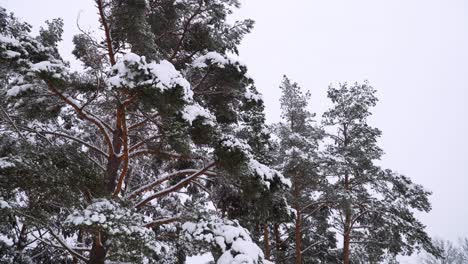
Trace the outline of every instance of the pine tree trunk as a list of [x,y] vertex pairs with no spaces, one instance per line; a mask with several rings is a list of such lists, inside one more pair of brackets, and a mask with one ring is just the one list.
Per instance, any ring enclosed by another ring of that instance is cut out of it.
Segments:
[[[27,229],[26,224],[23,224],[22,228],[21,228],[16,247],[16,251],[18,252],[22,252],[26,245],[27,241],[27,237],[26,232],[27,234]],[[17,259],[22,255],[20,254],[16,254],[14,258],[12,263],[16,263]]]
[[[347,201],[345,211],[345,216],[343,244],[343,263],[345,264],[349,264],[350,262],[350,238],[352,225],[351,214],[351,205],[349,201]],[[348,191],[349,189],[349,176],[347,173],[345,176],[345,190]]]
[[345,210],[345,224],[344,228],[343,247],[343,263],[345,264],[349,264],[350,262],[350,242],[351,236],[350,238],[351,232],[351,212],[350,205],[348,204]]
[[276,223],[274,225],[275,246],[276,252],[275,257],[275,261],[278,262],[281,257],[280,258],[281,242],[279,230],[279,225],[280,224]]
[[344,236],[343,245],[343,263],[345,264],[349,264],[350,262],[350,233],[348,232],[346,232]]
[[21,251],[25,248],[27,240],[27,234],[26,236],[27,230],[26,224],[23,224],[22,228],[21,228],[17,244],[17,251]]
[[300,202],[301,186],[297,175],[293,175],[293,196],[295,201],[294,202],[294,209],[296,210],[295,229],[295,264],[302,264],[302,215]]
[[255,239],[257,239],[257,243],[261,238],[260,224],[258,223],[255,224],[254,235]]
[[105,236],[102,232],[99,232],[94,240],[91,250],[90,259],[88,263],[89,264],[104,264],[105,262],[106,255],[107,253],[105,248],[104,245],[106,241]]
[[[108,159],[106,171],[108,183],[107,181],[107,190],[110,195],[114,192],[116,185],[116,181],[118,176],[118,172],[121,162],[121,160],[115,155],[111,155]],[[122,147],[122,143],[121,138],[123,133],[122,132],[121,127],[117,126],[114,133],[113,134],[113,142],[112,142],[115,154],[116,153],[120,153]]]
[[115,188],[115,184],[119,167],[120,163],[119,159],[118,158],[114,156],[114,157],[109,158],[107,166],[107,181],[108,179],[107,186],[107,190],[111,195]]
[[265,258],[266,260],[270,260],[271,256],[270,251],[270,242],[269,235],[268,224],[264,224],[263,227],[264,244],[265,246]]
[[[90,254],[89,264],[104,264],[106,257],[107,251],[104,246],[107,239],[105,233],[99,231],[94,239]],[[116,183],[118,175],[120,164],[121,166],[121,159],[115,155],[111,155],[108,159],[107,163],[106,172],[107,186],[106,186],[108,194],[112,195],[116,187]],[[122,148],[122,141],[121,139],[123,135],[122,130],[120,126],[121,121],[119,121],[120,116],[121,112],[117,111],[117,123],[115,131],[112,136],[112,142],[114,153],[120,153]]]
[[[77,242],[81,244],[83,241],[83,237],[81,227],[79,231],[78,230]],[[79,259],[75,256],[73,256],[72,264],[73,262],[73,264],[77,264],[79,263]]]
[[302,219],[301,214],[298,209],[295,223],[295,264],[302,264]]

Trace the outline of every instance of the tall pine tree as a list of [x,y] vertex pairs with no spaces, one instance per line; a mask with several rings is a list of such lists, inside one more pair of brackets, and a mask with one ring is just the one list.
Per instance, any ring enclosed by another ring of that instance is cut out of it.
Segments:
[[[289,185],[289,181],[265,164],[258,146],[264,136],[251,119],[262,115],[262,102],[244,65],[235,56],[239,42],[252,26],[251,20],[228,23],[227,17],[240,3],[231,0],[137,1],[117,1],[95,0],[104,38],[96,39],[86,32],[75,37],[73,54],[84,64],[84,71],[73,71],[58,53],[57,44],[61,39],[63,21],[57,19],[47,23],[38,36],[30,36],[30,26],[1,10],[0,17],[1,130],[0,175],[1,218],[2,258],[17,263],[83,263],[102,264],[108,261],[140,263],[184,263],[186,255],[211,251],[219,263],[231,263],[240,259],[255,263],[265,263],[264,253],[253,242],[248,232],[234,219],[223,218],[213,193],[229,183],[250,182],[248,187],[265,191]],[[242,193],[245,186],[231,185]],[[243,130],[256,132],[246,134]]]
[[343,246],[343,263],[378,263],[382,261],[384,256],[401,254],[406,255],[410,254],[416,249],[422,248],[434,254],[438,253],[425,231],[425,226],[413,216],[415,211],[428,212],[431,208],[428,198],[430,193],[421,186],[413,183],[409,178],[387,169],[380,168],[375,162],[383,156],[383,151],[378,145],[378,139],[382,133],[379,129],[371,127],[368,123],[368,119],[371,114],[371,108],[375,106],[377,101],[374,88],[366,82],[361,84],[341,84],[338,88],[330,87],[328,91],[328,96],[334,105],[323,116],[323,124],[332,143],[328,144],[326,151],[326,166],[327,176],[333,179],[327,193],[326,201],[335,201],[329,205],[333,212],[331,219],[334,225],[342,236]]
[[295,217],[292,230],[288,230],[292,236],[287,238],[289,244],[294,244],[294,252],[288,252],[279,263],[290,263],[294,259],[295,263],[314,263],[327,262],[329,248],[334,246],[334,235],[329,231],[327,221],[328,213],[322,202],[323,185],[325,181],[320,172],[319,142],[323,136],[323,132],[313,120],[314,115],[307,110],[310,92],[303,93],[298,84],[290,81],[285,75],[281,85],[282,95],[280,100],[283,121],[277,125],[277,132],[280,140],[279,157],[278,161],[284,175],[291,180],[292,184],[289,196],[289,203],[294,210]]

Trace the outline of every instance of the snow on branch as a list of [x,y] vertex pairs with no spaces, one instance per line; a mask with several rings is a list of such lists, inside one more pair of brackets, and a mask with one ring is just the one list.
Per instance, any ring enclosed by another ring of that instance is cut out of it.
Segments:
[[85,228],[89,228],[102,230],[108,235],[108,239],[117,243],[123,239],[127,243],[131,243],[136,246],[138,250],[148,250],[158,255],[162,255],[167,249],[163,242],[157,240],[152,229],[148,228],[147,225],[151,224],[150,217],[139,212],[134,208],[130,208],[114,200],[104,199],[96,199],[84,209],[77,209],[72,214],[68,215],[65,221],[65,226],[78,230]]
[[145,223],[145,227],[149,228],[153,228],[154,227],[171,223],[177,221],[181,219],[180,217],[164,217],[166,218],[162,218],[154,220],[146,224]]
[[286,186],[291,187],[291,181],[283,176],[279,171],[273,169],[266,165],[261,163],[255,159],[254,155],[252,154],[252,150],[245,140],[235,137],[231,135],[224,135],[222,142],[222,146],[232,150],[236,150],[242,152],[246,158],[246,162],[248,170],[253,174],[259,176],[263,184],[268,188],[269,188],[271,182],[277,179]]
[[5,201],[1,196],[0,199],[0,209],[10,209],[12,208],[9,203]]
[[104,156],[104,157],[108,157],[108,155],[102,150],[98,147],[91,144],[77,137],[63,133],[51,131],[41,130],[42,131],[37,131],[31,128],[27,128],[27,130],[31,132],[38,133],[54,135],[60,137],[66,138],[77,142],[87,147],[96,151],[100,154]]
[[136,204],[134,208],[140,208],[149,202],[155,199],[165,195],[172,192],[176,191],[184,187],[190,183],[190,182],[206,172],[212,167],[216,165],[216,164],[217,163],[213,162],[208,165],[189,176],[176,184],[169,187],[160,191],[159,191]]
[[129,89],[146,86],[150,86],[162,90],[174,88],[179,86],[183,88],[186,99],[191,100],[193,94],[190,88],[190,84],[174,66],[170,62],[163,60],[158,63],[154,62],[146,63],[146,58],[133,53],[126,53],[123,57],[118,60],[111,70],[110,75],[106,82],[111,88],[121,88],[125,87]]
[[[0,158],[0,169],[4,169],[14,167],[15,165],[11,162],[7,160],[9,159],[5,157],[1,157],[3,158]],[[2,201],[0,197],[0,206],[2,205]],[[2,208],[1,206],[0,208]]]
[[51,228],[47,228],[49,232],[57,241],[62,247],[62,248],[66,250],[72,255],[85,262],[89,261],[86,257],[77,252],[74,248],[67,244],[67,242],[63,239],[61,235],[55,233]]
[[[182,170],[167,174],[165,174],[160,177],[154,181],[148,184],[139,187],[135,190],[133,191],[129,194],[127,196],[128,199],[133,198],[139,194],[140,194],[153,188],[158,185],[162,184],[162,183],[171,179],[179,176],[191,174],[195,174],[199,172],[199,170],[191,169],[184,169],[186,170]],[[216,175],[210,172],[206,171],[202,174],[209,175]]]
[[270,182],[274,180],[275,178],[279,179],[281,183],[289,187],[293,186],[292,185],[291,181],[283,176],[280,172],[265,165],[252,158],[251,158],[248,163],[249,169],[261,177],[264,182],[264,184],[268,187],[270,186]]
[[198,57],[193,61],[192,66],[196,68],[205,68],[209,66],[210,65],[214,65],[220,68],[224,68],[226,64],[227,65],[232,65],[245,66],[245,64],[240,61],[238,57],[231,55],[223,55],[217,52],[212,51]]
[[67,251],[72,255],[85,262],[89,261],[89,259],[82,255],[78,252],[71,246],[69,245],[61,235],[57,233],[46,223],[38,219],[19,210],[14,210],[15,213],[31,220],[34,222],[39,224],[48,231],[51,236],[56,240],[63,249]]
[[184,109],[182,111],[182,116],[191,126],[193,122],[193,121],[199,117],[200,117],[204,118],[203,123],[209,125],[214,126],[216,118],[215,117],[209,110],[201,106],[197,103],[193,103],[193,104],[186,105]]
[[183,224],[182,227],[186,239],[200,242],[207,243],[217,250],[221,250],[222,253],[220,257],[217,261],[217,264],[239,264],[243,263],[252,264],[264,264],[271,263],[265,259],[262,251],[252,240],[247,230],[240,226],[238,222],[225,219],[220,219],[216,217],[212,217],[212,219],[206,220],[202,220],[198,222],[188,222]]
[[102,134],[108,146],[110,155],[114,154],[113,146],[110,135],[109,134],[106,129],[107,126],[100,121],[100,120],[89,114],[85,111],[78,105],[72,100],[67,96],[58,91],[50,82],[46,82],[50,91],[52,92],[69,105],[73,108],[79,117],[92,123],[97,126],[99,130]]
[[244,95],[246,99],[254,101],[262,101],[263,99],[262,94],[257,91],[251,91],[250,89],[246,89],[246,91]]
[[106,81],[110,88],[119,89],[123,88],[134,89],[145,87],[149,87],[156,90],[163,91],[180,87],[183,89],[183,95],[186,105],[181,112],[183,118],[190,124],[198,117],[202,117],[207,125],[213,125],[215,120],[214,116],[209,110],[194,102],[193,97],[193,92],[190,84],[176,68],[169,61],[163,60],[158,63],[154,62],[147,62],[145,56],[140,56],[134,53],[127,53],[120,58],[112,68]]

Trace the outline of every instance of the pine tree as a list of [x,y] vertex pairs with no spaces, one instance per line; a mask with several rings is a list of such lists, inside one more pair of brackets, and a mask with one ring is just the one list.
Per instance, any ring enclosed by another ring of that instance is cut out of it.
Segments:
[[381,158],[383,152],[376,142],[382,133],[379,129],[371,127],[368,123],[371,108],[375,106],[377,101],[374,88],[366,82],[362,84],[341,84],[339,88],[329,87],[328,96],[334,105],[323,116],[328,136],[333,143],[329,144],[326,151],[327,156],[326,167],[328,176],[335,179],[331,183],[326,199],[334,202],[329,205],[333,210],[332,221],[343,237],[343,263],[379,263],[384,255],[410,254],[415,250],[422,248],[434,254],[438,253],[424,229],[424,225],[414,217],[414,211],[428,212],[431,208],[428,198],[430,193],[421,186],[413,183],[408,177],[396,173],[388,169],[382,169],[374,163]]
[[298,84],[290,81],[285,75],[281,85],[282,95],[280,100],[283,121],[277,125],[277,130],[280,141],[280,153],[278,161],[284,175],[290,179],[292,183],[289,202],[294,210],[295,218],[293,222],[294,226],[292,233],[294,237],[288,243],[294,242],[294,254],[287,254],[282,263],[288,263],[293,259],[298,263],[318,263],[326,257],[323,253],[328,251],[334,244],[333,234],[329,232],[327,223],[328,213],[322,202],[321,194],[323,187],[324,179],[320,173],[319,143],[324,133],[313,121],[314,115],[307,110],[310,92],[303,93]]
[[468,238],[460,239],[457,244],[452,243],[451,241],[439,239],[434,239],[434,245],[439,248],[441,252],[440,256],[435,256],[427,252],[420,257],[421,263],[428,264],[462,264],[468,262]]
[[[266,136],[261,123],[256,127],[256,119],[262,118],[262,102],[244,65],[236,59],[237,46],[242,38],[252,28],[252,20],[227,23],[227,17],[240,3],[231,0],[134,1],[112,1],[96,0],[104,40],[96,40],[86,32],[74,37],[75,49],[72,53],[84,64],[84,71],[73,71],[60,56],[56,45],[61,39],[63,22],[59,19],[53,20],[35,37],[30,35],[31,27],[1,10],[0,15],[1,106],[0,199],[2,213],[0,225],[0,234],[10,240],[0,241],[3,261],[48,263],[83,263],[101,264],[107,261],[142,263],[183,263],[187,254],[211,251],[219,263],[229,263],[241,259],[255,263],[265,263],[265,256],[238,221],[225,218],[214,207],[217,203],[210,190],[222,194],[221,186],[233,186],[240,192],[246,193],[246,187],[266,193],[290,185],[279,172],[268,167],[261,147]],[[248,186],[236,186],[240,182],[248,182]]]

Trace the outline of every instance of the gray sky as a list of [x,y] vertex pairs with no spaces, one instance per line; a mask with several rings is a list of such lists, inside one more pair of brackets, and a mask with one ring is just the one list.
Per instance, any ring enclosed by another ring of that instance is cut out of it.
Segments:
[[[466,192],[468,185],[468,107],[466,103],[468,95],[468,1],[462,0],[291,0],[287,1],[269,0],[243,1],[243,8],[235,14],[239,17],[247,17],[256,20],[254,32],[245,38],[240,49],[242,59],[247,65],[266,101],[268,121],[279,121],[279,84],[284,73],[312,93],[311,110],[320,114],[327,108],[326,89],[330,83],[368,80],[378,91],[380,102],[374,112],[372,123],[383,131],[381,145],[386,153],[382,162],[384,166],[403,173],[432,191],[433,212],[421,216],[431,235],[454,240],[461,236],[468,237],[468,200]],[[84,28],[95,28],[97,24],[96,11],[92,0],[0,0],[0,4],[36,27],[47,19],[62,17],[65,21],[65,35],[61,50],[65,58],[71,59],[71,37],[77,32],[76,19],[81,9],[81,23]]]
[[247,36],[241,48],[241,54],[264,97],[268,107],[267,112],[270,121],[277,121],[279,117],[278,101],[280,93],[278,86],[282,76],[286,74],[312,93],[311,110],[321,114],[327,106],[326,89],[330,83],[368,80],[377,89],[380,101],[374,112],[373,125],[383,130],[381,145],[386,153],[382,162],[383,166],[399,171],[433,191],[432,202],[434,211],[421,217],[432,235],[455,240],[460,236],[468,236],[468,194],[468,107],[466,103],[468,96],[468,1],[460,0],[386,0],[329,0],[325,1],[293,0],[289,1],[245,1],[239,15],[253,18],[257,22],[253,33]]

